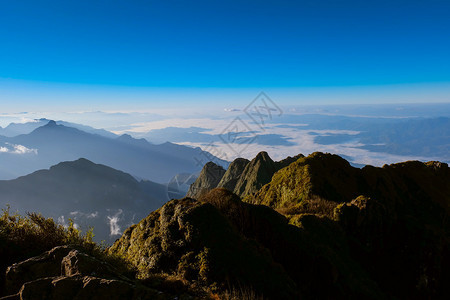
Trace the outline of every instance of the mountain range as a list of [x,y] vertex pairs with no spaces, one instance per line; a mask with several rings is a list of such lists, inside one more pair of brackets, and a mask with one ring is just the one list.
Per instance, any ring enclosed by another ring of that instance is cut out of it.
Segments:
[[[201,299],[243,299],[447,299],[450,295],[450,222],[450,169],[446,163],[409,161],[380,167],[366,166],[360,169],[351,166],[348,161],[336,155],[317,152],[307,156],[299,155],[276,163],[263,151],[251,160],[237,159],[226,169],[211,163],[205,165],[199,177],[191,186],[190,197],[171,200],[124,231],[121,237],[99,258],[91,258],[89,247],[38,247],[43,254],[8,267],[3,284],[10,295],[24,299],[33,299],[28,295],[46,295],[51,298],[63,294],[72,299],[84,294],[103,295],[126,293],[129,299],[141,299],[144,292],[151,298],[159,294],[161,299],[195,298],[191,292],[201,290]],[[17,236],[9,236],[8,221],[1,218],[0,239],[4,240],[4,261],[11,263],[38,253],[19,247]],[[117,178],[125,176],[136,191],[142,190],[132,178],[122,173]],[[133,272],[120,271],[120,261],[132,267]],[[91,165],[86,160],[67,164]],[[92,263],[72,267],[74,261]],[[118,195],[128,203],[127,193]]]
[[267,152],[260,152],[255,158],[250,161],[243,158],[238,158],[231,163],[226,171],[220,166],[212,162],[206,163],[196,180],[191,186],[186,196],[194,198],[198,198],[212,189],[222,187],[227,189],[242,197],[249,195],[256,192],[264,185],[270,182],[274,174],[279,170],[287,166],[291,163],[304,156],[300,154],[294,157],[289,157],[277,162],[273,161],[270,157]]
[[[284,168],[276,168],[267,153],[262,152],[250,162],[239,160],[232,162],[227,172],[210,163],[206,165],[194,185],[201,189],[203,182],[207,184],[200,194],[190,194],[193,198],[173,200],[125,231],[123,236],[109,249],[114,253],[125,256],[144,274],[156,272],[175,273],[184,279],[219,285],[249,286],[269,299],[377,299],[446,298],[450,293],[448,287],[450,255],[450,224],[448,220],[450,209],[450,170],[447,164],[438,162],[423,163],[414,161],[376,167],[354,168],[340,156],[316,152],[306,157],[288,158]],[[224,179],[235,182],[247,182],[247,188],[241,189],[239,184],[230,184],[228,189],[213,186]],[[247,171],[233,173],[232,168]]]
[[[64,125],[60,125],[53,121],[49,121],[44,125],[36,128],[30,132],[10,137],[0,136],[0,179],[11,179],[28,174],[40,169],[44,169],[63,161],[69,161],[78,159],[82,157],[114,168],[128,173],[138,178],[145,179],[160,183],[167,183],[175,176],[180,173],[194,173],[199,172],[202,166],[201,162],[206,156],[227,167],[228,163],[205,152],[200,149],[169,143],[154,145],[143,139],[135,139],[128,135],[117,136],[104,133],[107,131],[90,129],[82,125],[76,126],[91,132],[85,131]],[[29,130],[36,124],[32,123],[19,126],[15,124],[16,131],[9,130],[10,133],[22,130]],[[38,124],[48,121],[40,120]]]

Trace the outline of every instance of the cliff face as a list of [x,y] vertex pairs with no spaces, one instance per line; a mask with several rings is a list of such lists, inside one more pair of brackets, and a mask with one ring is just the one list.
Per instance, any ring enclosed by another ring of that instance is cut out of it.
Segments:
[[277,171],[277,167],[276,163],[272,160],[266,152],[260,152],[245,168],[242,174],[236,184],[234,188],[234,193],[241,196],[245,196],[255,192],[266,183],[270,182],[273,174]]
[[246,159],[242,158],[237,158],[230,164],[227,170],[221,179],[217,187],[220,187],[225,188],[231,191],[233,191],[237,183],[241,177],[246,167],[249,163],[250,161]]
[[199,176],[195,181],[190,187],[186,195],[187,197],[198,198],[209,191],[217,186],[225,173],[225,171],[222,167],[217,165],[212,162],[208,162],[203,168]]
[[[278,162],[273,161],[266,152],[260,152],[255,158],[250,161],[243,158],[238,158],[232,162],[227,170],[224,174],[212,170],[215,164],[209,163],[205,165],[201,173],[210,175],[199,177],[195,183],[191,185],[191,189],[187,196],[197,199],[206,192],[214,188],[225,188],[230,191],[241,197],[251,195],[256,192],[264,185],[270,182],[275,172],[287,166],[291,163],[304,156],[300,154],[294,157],[290,157]],[[214,185],[218,176],[220,178],[218,183]]]

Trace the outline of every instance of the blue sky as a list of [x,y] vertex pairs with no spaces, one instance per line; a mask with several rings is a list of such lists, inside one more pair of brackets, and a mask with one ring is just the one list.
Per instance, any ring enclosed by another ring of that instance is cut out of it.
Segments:
[[[195,104],[202,99],[236,99],[245,98],[259,90],[272,91],[285,101],[296,101],[295,92],[301,93],[328,90],[341,92],[341,96],[327,102],[346,102],[346,96],[352,94],[352,87],[363,91],[360,101],[392,102],[399,98],[386,96],[368,100],[364,96],[382,90],[395,89],[397,94],[412,88],[422,90],[423,97],[411,101],[450,102],[448,95],[450,79],[450,2],[445,0],[410,1],[187,1],[31,1],[2,1],[0,5],[0,104],[5,108],[25,110],[29,107],[56,104],[60,106],[118,106],[134,103],[137,109],[144,104],[161,104],[185,100]],[[317,96],[325,103],[327,96]]]

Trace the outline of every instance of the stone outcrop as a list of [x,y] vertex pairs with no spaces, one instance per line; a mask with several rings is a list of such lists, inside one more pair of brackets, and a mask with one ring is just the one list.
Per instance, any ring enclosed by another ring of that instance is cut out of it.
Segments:
[[238,181],[242,175],[246,166],[247,166],[250,161],[244,158],[237,158],[230,164],[227,170],[221,179],[217,187],[220,187],[225,188],[231,191],[233,191]]
[[170,298],[158,291],[146,287],[123,275],[107,262],[101,261],[71,246],[58,246],[40,255],[15,264],[9,267],[6,273],[5,294],[10,295],[0,299],[14,299],[27,300],[44,299],[48,300],[73,299],[166,299]]
[[[141,277],[145,277],[152,273],[163,272],[180,276],[186,280],[193,281],[205,286],[215,286],[220,289],[243,286],[249,286],[275,299],[289,299],[296,295],[294,283],[279,264],[274,263],[267,251],[261,250],[255,243],[243,236],[228,218],[217,207],[217,203],[186,198],[179,200],[172,200],[140,222],[126,230],[123,235],[110,249],[111,253],[125,257],[138,269]],[[212,191],[204,196],[210,199]],[[226,195],[232,194],[224,189]]]
[[195,181],[190,187],[188,192],[185,196],[193,198],[198,198],[209,191],[217,186],[225,173],[225,170],[220,166],[212,162],[207,162],[204,166],[201,172],[198,177]]

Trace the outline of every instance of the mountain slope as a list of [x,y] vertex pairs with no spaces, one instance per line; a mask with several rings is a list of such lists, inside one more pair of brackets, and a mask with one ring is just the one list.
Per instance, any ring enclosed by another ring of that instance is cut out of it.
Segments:
[[[359,169],[351,167],[347,161],[336,155],[314,153],[306,157],[290,158],[281,162],[285,167],[277,171],[269,182],[255,193],[246,196],[243,200],[225,188],[216,188],[195,199],[189,198],[171,200],[136,224],[129,227],[108,251],[112,256],[125,259],[136,269],[137,277],[146,282],[154,280],[155,276],[170,276],[203,290],[216,293],[215,298],[227,290],[239,290],[241,295],[231,296],[241,299],[249,295],[253,298],[280,299],[448,299],[450,295],[450,221],[450,170],[447,164],[436,162],[423,163],[415,161],[400,163],[377,168],[369,166]],[[77,285],[73,289],[74,293],[83,292],[83,286]],[[46,280],[45,289],[54,282]],[[124,182],[127,176],[116,174]],[[209,189],[212,182],[203,181]],[[19,275],[17,288],[23,281]],[[210,163],[209,168],[220,168]],[[259,161],[265,161],[262,153]],[[0,240],[6,231],[0,232]]]
[[199,197],[217,186],[225,173],[225,170],[221,167],[212,162],[206,163],[195,182],[191,184],[187,193],[187,197]]
[[227,170],[221,179],[217,187],[222,187],[227,189],[233,191],[236,185],[244,171],[245,168],[250,161],[246,159],[242,158],[237,158],[230,164]]
[[[196,281],[203,285],[212,285],[222,289],[228,287],[248,287],[263,295],[268,299],[280,299],[317,298],[322,299],[357,298],[374,299],[385,297],[365,271],[352,260],[348,249],[331,248],[330,245],[341,243],[345,238],[341,232],[330,224],[316,220],[305,221],[305,229],[289,225],[284,217],[267,207],[243,203],[237,196],[225,189],[215,189],[204,195],[199,202],[189,198],[170,201],[160,209],[152,213],[138,224],[129,228],[119,240],[110,248],[110,252],[126,258],[139,270],[140,276],[145,277],[154,272],[174,273],[186,280]],[[328,232],[326,239],[321,240],[315,236],[319,231]]]
[[275,174],[270,182],[262,188],[252,197],[246,198],[253,203],[266,205],[276,208],[290,208],[300,205],[304,202],[320,198],[337,203],[350,201],[360,195],[364,195],[380,200],[392,199],[398,201],[402,201],[413,199],[418,199],[423,195],[441,203],[446,209],[450,209],[450,186],[445,183],[450,174],[447,164],[435,162],[424,163],[413,161],[384,166],[380,168],[368,166],[361,169],[352,167],[347,161],[336,155],[315,152],[307,157],[301,158]]
[[167,200],[167,188],[162,185],[147,181],[139,182],[130,175],[106,166],[93,163],[85,159],[80,159],[75,161],[59,163],[48,170],[41,170],[14,180],[0,181],[0,206],[10,204],[12,209],[24,213],[28,211],[37,211],[48,217],[52,217],[66,223],[70,217],[85,230],[88,225],[94,226],[97,241],[104,240],[111,242],[120,234],[120,228],[138,220],[159,207]]
[[338,247],[349,247],[353,259],[367,271],[372,279],[388,294],[400,298],[433,298],[443,294],[449,295],[450,291],[445,283],[450,277],[450,273],[446,267],[450,262],[450,223],[448,222],[450,211],[450,170],[447,164],[438,162],[423,163],[415,161],[386,165],[381,168],[367,166],[361,169],[351,167],[348,162],[336,155],[318,153],[314,153],[309,156],[298,160],[275,174],[270,182],[253,195],[243,199],[250,203],[267,205],[285,214],[292,224],[303,227],[306,216],[318,216],[337,222],[333,225],[345,232],[347,242]]

